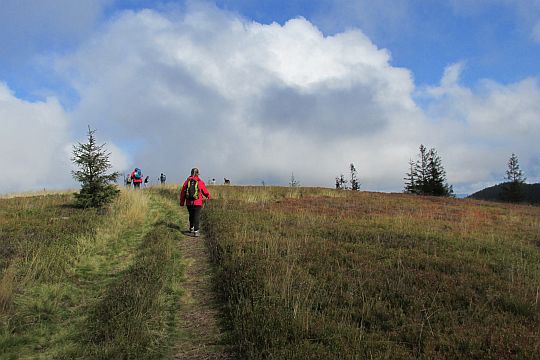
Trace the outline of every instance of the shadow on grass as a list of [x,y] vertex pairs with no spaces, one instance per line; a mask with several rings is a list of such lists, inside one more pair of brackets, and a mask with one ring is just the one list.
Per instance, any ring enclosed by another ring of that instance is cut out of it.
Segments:
[[186,232],[189,233],[189,231],[183,231],[181,227],[179,225],[172,222],[162,220],[155,223],[155,225],[156,227],[161,226],[163,226],[173,230],[182,232],[184,235]]
[[188,230],[184,230],[183,232],[182,230],[182,234],[186,236],[195,237],[195,236],[192,232]]

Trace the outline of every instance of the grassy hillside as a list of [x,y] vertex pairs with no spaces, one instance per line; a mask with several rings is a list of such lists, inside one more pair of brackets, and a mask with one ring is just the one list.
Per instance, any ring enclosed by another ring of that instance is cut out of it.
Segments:
[[0,357],[9,359],[42,358],[131,358],[152,359],[170,356],[171,344],[175,336],[181,275],[178,248],[180,216],[176,204],[148,191],[123,191],[117,201],[106,212],[72,208],[73,197],[67,194],[0,199]]
[[219,275],[219,284],[225,300],[235,342],[245,358],[298,359],[308,358],[335,359],[349,358],[428,359],[465,358],[488,359],[518,358],[537,359],[540,352],[540,208],[490,203],[470,200],[446,199],[401,195],[312,189],[228,187],[211,187],[215,199],[209,202],[204,212],[204,225]]
[[[460,358],[495,359],[508,358],[537,359],[540,349],[540,208],[536,207],[404,195],[341,191],[327,189],[211,186],[213,198],[204,209],[203,229],[212,256],[231,331],[231,342],[244,358],[294,359],[317,358],[437,359]],[[177,204],[178,189],[175,185],[139,191],[123,191],[119,199],[105,211],[75,209],[70,194],[8,198],[0,199],[0,357],[10,359],[51,358],[138,358],[142,359],[171,358],[176,338],[183,271],[179,244],[185,224],[185,212]]]
[[[480,200],[501,201],[502,189],[504,184],[499,184],[481,190],[469,196],[471,198]],[[535,204],[540,205],[540,184],[523,184],[523,202],[527,203]]]

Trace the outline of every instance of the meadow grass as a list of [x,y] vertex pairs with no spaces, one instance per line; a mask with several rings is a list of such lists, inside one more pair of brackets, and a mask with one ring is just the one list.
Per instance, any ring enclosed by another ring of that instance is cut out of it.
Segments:
[[[537,358],[540,350],[540,208],[475,201],[412,196],[400,194],[358,193],[318,188],[209,186],[213,198],[203,211],[203,227],[217,274],[217,284],[226,306],[233,343],[244,358],[294,359],[315,358],[401,358],[443,359],[450,358]],[[178,185],[167,185],[139,191],[124,191],[107,211],[74,209],[71,194],[0,199],[0,346],[2,358],[78,358],[99,359],[122,358],[149,359],[170,357],[177,330],[182,267],[177,243],[186,218],[178,207]]]
[[77,299],[77,293],[70,290],[70,285],[64,283],[76,261],[75,255],[79,237],[88,237],[95,233],[95,227],[104,219],[94,210],[82,210],[71,206],[72,196],[68,194],[24,197],[13,197],[0,200],[0,268],[1,272],[0,293],[0,347],[5,358],[31,358],[64,336],[61,325],[69,314],[69,303],[73,306]]
[[174,339],[181,267],[173,266],[179,255],[175,243],[178,239],[178,215],[175,205],[145,191],[124,190],[108,210],[102,211],[76,209],[70,205],[74,201],[71,195],[53,195],[42,197],[20,197],[0,200],[0,235],[2,280],[0,287],[2,306],[0,329],[0,346],[3,358],[113,358],[117,357],[142,358],[166,357]]
[[2,299],[2,309],[6,310],[10,307],[11,291],[33,280],[50,280],[61,277],[65,274],[68,264],[64,259],[65,252],[74,247],[76,243],[77,236],[92,233],[95,225],[99,222],[99,216],[95,211],[77,209],[70,206],[71,194],[30,197],[18,197],[0,200],[0,270],[2,270],[2,287],[5,291],[0,290],[0,299]]
[[440,359],[455,358],[499,359],[504,358],[536,359],[540,351],[540,208],[473,201],[393,194],[341,191],[327,189],[242,187],[210,186],[214,199],[208,203],[203,213],[203,226],[218,273],[218,284],[226,302],[234,340],[244,358],[326,358]]
[[110,359],[115,358],[152,359],[165,357],[170,355],[176,330],[178,308],[181,291],[180,286],[182,271],[177,243],[179,239],[180,229],[177,205],[154,194],[150,196],[152,200],[149,227],[137,249],[129,267],[119,273],[92,306],[88,310],[88,316],[82,336],[85,343],[84,356],[88,358]]

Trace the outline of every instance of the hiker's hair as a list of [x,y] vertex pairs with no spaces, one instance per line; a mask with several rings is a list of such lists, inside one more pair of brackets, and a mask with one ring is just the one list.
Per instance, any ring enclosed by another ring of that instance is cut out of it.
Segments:
[[193,168],[191,171],[191,176],[198,176],[199,174],[199,169],[197,168]]

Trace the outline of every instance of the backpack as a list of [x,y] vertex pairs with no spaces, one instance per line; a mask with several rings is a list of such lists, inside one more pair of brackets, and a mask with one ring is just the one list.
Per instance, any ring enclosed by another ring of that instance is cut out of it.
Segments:
[[189,200],[197,200],[199,197],[199,188],[198,181],[194,179],[190,179],[187,184],[186,191],[185,189],[186,195],[186,199]]
[[142,174],[141,169],[137,168],[134,175],[135,179],[140,179],[142,178]]

